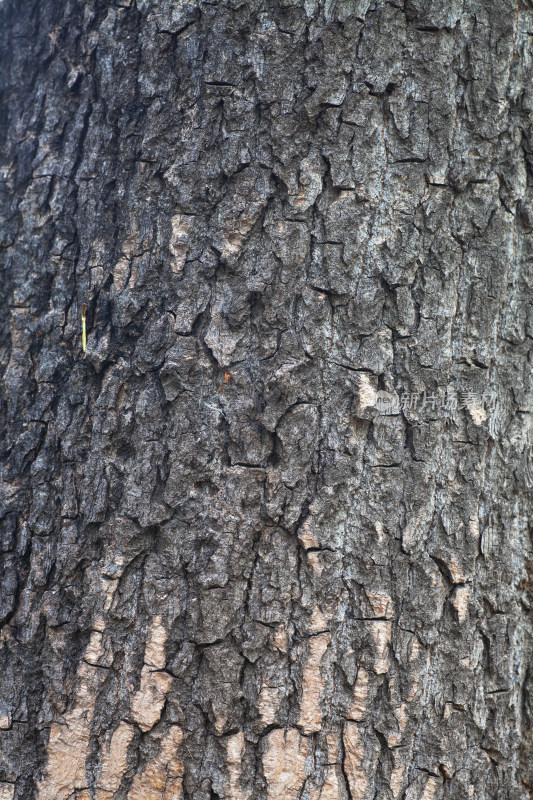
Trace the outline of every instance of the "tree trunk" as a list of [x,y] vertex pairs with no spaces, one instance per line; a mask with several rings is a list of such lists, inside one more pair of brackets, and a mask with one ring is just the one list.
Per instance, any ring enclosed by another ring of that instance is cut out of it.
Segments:
[[[0,799],[19,800],[522,800],[533,797],[531,499],[533,139],[531,120],[533,7],[525,0],[408,0],[403,4],[365,0],[123,0],[122,4],[76,0],[0,1],[2,85],[3,417],[2,581],[0,595]],[[87,348],[82,341],[82,305],[86,306]]]

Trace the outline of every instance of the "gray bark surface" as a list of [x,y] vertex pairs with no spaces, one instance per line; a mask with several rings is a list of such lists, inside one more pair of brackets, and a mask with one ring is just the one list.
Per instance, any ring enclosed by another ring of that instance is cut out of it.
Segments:
[[[119,3],[67,0],[0,1],[2,257],[1,362],[3,373],[0,628],[0,800],[524,800],[533,797],[532,500],[533,6],[524,0],[407,0],[403,3],[363,0],[125,0]],[[81,348],[81,304],[87,304],[87,351]],[[387,409],[377,402],[388,395],[400,400]]]

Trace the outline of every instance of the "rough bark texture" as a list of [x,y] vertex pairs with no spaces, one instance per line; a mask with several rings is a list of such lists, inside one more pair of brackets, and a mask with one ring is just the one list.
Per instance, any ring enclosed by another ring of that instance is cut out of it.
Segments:
[[[1,0],[0,9],[2,88],[2,365],[5,373],[0,616],[0,800],[523,800],[533,796],[531,713],[531,485],[533,178],[532,4],[512,0],[291,0],[123,0]],[[378,406],[379,389],[405,400],[387,409]],[[81,304],[87,303],[88,347],[81,350]],[[466,394],[457,408],[441,401],[449,387]],[[487,388],[498,401],[488,411],[478,395]],[[425,392],[417,404],[404,397]]]

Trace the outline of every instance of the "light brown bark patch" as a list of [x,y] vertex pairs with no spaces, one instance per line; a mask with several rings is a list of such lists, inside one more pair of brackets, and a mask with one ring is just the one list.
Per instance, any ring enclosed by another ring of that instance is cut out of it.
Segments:
[[416,660],[420,654],[421,650],[420,649],[420,644],[418,638],[414,635],[409,646],[409,662],[412,662]]
[[419,800],[433,800],[440,784],[439,780],[433,777],[430,777],[427,782],[425,786],[424,790]]
[[132,701],[132,716],[143,732],[150,730],[159,720],[166,696],[171,686],[172,678],[168,673],[158,671],[165,667],[166,660],[165,653],[166,631],[162,623],[160,616],[156,616],[151,624],[145,649],[144,664],[142,670],[139,690],[135,694]]
[[128,748],[134,734],[134,727],[122,720],[119,725],[115,730],[108,745],[103,750],[102,768],[99,783],[99,788],[109,792],[116,792],[120,786],[121,781],[127,766],[127,756]]
[[7,730],[11,728],[12,722],[12,716],[10,712],[6,711],[0,715],[0,730]]
[[317,634],[322,633],[328,630],[328,624],[326,619],[324,615],[317,605],[315,605],[312,613],[310,622],[309,627],[309,632],[313,634]]
[[362,721],[366,715],[369,680],[368,672],[362,667],[360,667],[357,674],[357,677],[354,689],[353,701],[348,713],[349,718],[356,721]]
[[388,648],[391,637],[392,626],[390,622],[377,621],[372,624],[372,631],[376,645],[377,657],[374,664],[374,671],[378,674],[383,674],[387,672],[389,668]]
[[398,707],[393,710],[398,723],[398,731],[391,733],[387,736],[387,743],[390,748],[393,748],[399,746],[402,740],[404,730],[407,724],[408,717],[407,712],[407,703],[404,702]]
[[325,781],[320,791],[319,800],[345,800],[346,796],[345,787],[340,768],[338,765],[329,765],[327,769]]
[[276,719],[276,715],[279,704],[279,687],[271,687],[265,684],[264,684],[261,689],[259,697],[259,711],[261,718],[261,722],[266,726],[274,723]]
[[352,800],[365,800],[366,795],[369,782],[367,773],[364,767],[365,760],[365,756],[363,744],[357,723],[353,722],[346,722],[344,729],[343,738],[345,751],[344,764],[344,768],[348,781]]
[[274,645],[280,652],[284,653],[288,653],[288,637],[286,627],[282,624],[276,628],[274,639]]
[[128,800],[182,800],[183,795],[182,788],[183,765],[176,751],[183,738],[181,730],[178,726],[172,726],[168,734],[162,739],[159,753],[147,765],[143,771],[135,776],[132,786],[127,796]]
[[305,778],[305,763],[308,747],[308,740],[294,728],[286,730],[274,730],[266,737],[267,743],[267,748],[263,758],[263,770],[267,784],[267,792],[268,800],[298,800]]
[[464,574],[460,568],[454,555],[452,553],[448,566],[453,583],[460,583],[464,582],[465,578]]
[[172,679],[169,674],[162,672],[155,672],[145,665],[142,670],[140,688],[135,694],[132,701],[132,716],[143,732],[148,731],[159,721],[166,697],[171,685]]
[[298,539],[302,545],[306,550],[313,547],[318,547],[318,543],[313,533],[310,529],[311,524],[313,520],[313,516],[309,516],[305,521],[301,527],[298,532]]
[[482,424],[487,418],[487,413],[483,406],[477,403],[473,402],[466,405],[470,414],[475,425],[478,426]]
[[404,787],[404,783],[405,767],[403,764],[399,764],[394,767],[391,773],[390,784],[390,788],[392,792],[394,800],[400,797],[400,795]]
[[298,723],[306,734],[319,731],[322,723],[322,713],[320,705],[320,700],[325,681],[321,668],[322,660],[330,642],[329,634],[316,635],[309,638],[309,655],[304,669],[302,683],[302,698]]
[[101,631],[97,630],[92,630],[89,644],[85,652],[84,657],[87,662],[92,665],[98,665],[100,662],[104,654],[103,641],[103,635]]
[[240,780],[241,778],[241,765],[245,747],[244,733],[241,731],[227,739],[227,757],[229,792],[228,797],[232,800],[247,800],[248,795],[245,796],[241,788]]
[[309,562],[316,576],[319,577],[321,576],[323,570],[323,566],[320,558],[318,552],[310,552],[307,556]]
[[160,616],[156,616],[153,621],[150,628],[148,639],[145,650],[144,660],[144,664],[154,669],[164,669],[166,663],[165,650],[165,646],[167,635]]
[[359,405],[363,408],[375,406],[377,395],[375,387],[371,383],[367,373],[360,373],[359,378],[358,390],[359,392]]
[[367,591],[366,593],[371,604],[374,614],[379,617],[383,617],[389,620],[392,616],[392,601],[390,596],[384,591]]
[[465,586],[458,586],[456,589],[451,602],[456,610],[459,622],[462,623],[466,618],[468,611],[469,588]]
[[45,775],[39,784],[37,796],[38,800],[68,800],[76,789],[83,789],[87,784],[85,769],[85,762],[87,755],[96,696],[99,686],[103,679],[102,671],[82,661],[77,670],[77,689],[71,709],[64,716],[62,721],[51,724],[49,741],[47,749],[47,765]]
[[477,516],[472,515],[469,520],[469,530],[471,535],[473,539],[477,541],[479,538],[479,520]]

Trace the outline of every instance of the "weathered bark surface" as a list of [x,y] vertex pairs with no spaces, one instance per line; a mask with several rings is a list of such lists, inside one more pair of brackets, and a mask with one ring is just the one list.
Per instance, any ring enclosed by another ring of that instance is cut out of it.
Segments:
[[[531,713],[531,499],[533,135],[531,126],[533,6],[516,0],[407,0],[403,3],[362,0],[128,0],[118,3],[71,0],[1,0],[0,11],[2,86],[2,360],[4,383],[0,710],[0,799],[5,800],[433,800],[523,800],[533,796]],[[468,394],[456,409],[441,400],[406,405],[405,394],[451,389]],[[401,409],[376,407],[378,389],[403,398]],[[88,304],[88,351],[81,350],[81,303]],[[498,399],[494,410],[478,399],[486,388]]]

